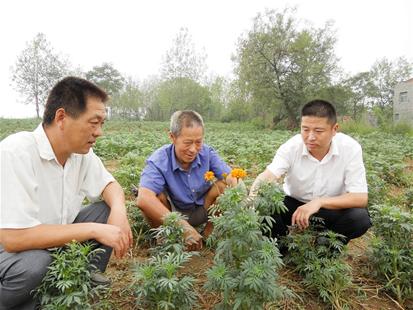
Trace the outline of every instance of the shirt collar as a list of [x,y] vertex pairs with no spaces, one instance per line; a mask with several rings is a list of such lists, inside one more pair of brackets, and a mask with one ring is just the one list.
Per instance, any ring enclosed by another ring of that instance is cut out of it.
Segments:
[[[337,143],[335,140],[335,136],[334,136],[331,143],[329,151],[323,159],[323,160],[327,160],[331,158],[333,156],[339,156],[339,150],[337,144]],[[309,156],[311,155],[308,150],[305,144],[303,143],[302,157],[303,156]]]
[[[172,163],[172,170],[174,171],[178,169],[183,170],[179,164],[176,158],[175,151],[175,147],[172,143],[172,149],[171,147],[172,155],[171,153]],[[194,160],[191,165],[191,169],[197,166],[199,166],[201,165],[201,161],[200,159],[199,152]]]
[[40,156],[44,159],[49,160],[57,159],[56,158],[56,157],[49,140],[45,132],[42,124],[38,124],[40,125],[34,130],[34,136],[38,146]]

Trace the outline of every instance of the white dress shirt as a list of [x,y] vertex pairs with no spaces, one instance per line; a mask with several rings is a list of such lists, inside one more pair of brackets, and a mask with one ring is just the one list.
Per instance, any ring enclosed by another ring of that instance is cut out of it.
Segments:
[[12,135],[0,142],[1,158],[1,182],[0,228],[27,228],[42,224],[63,224],[72,223],[80,210],[83,201],[86,196],[92,201],[98,200],[105,186],[115,180],[112,176],[104,167],[100,159],[90,150],[88,154],[72,154],[67,160],[64,167],[57,161],[51,145],[41,124],[40,125],[32,132],[21,132]]
[[333,197],[341,195],[345,193],[367,193],[367,184],[364,163],[363,165],[362,150],[360,144],[352,138],[342,133],[337,133],[333,138],[329,151],[320,162],[309,153],[304,143],[300,134],[296,135],[280,146],[271,164],[267,166],[268,170],[278,177],[285,175],[283,187],[285,194],[303,202],[308,202],[316,198],[323,197]]

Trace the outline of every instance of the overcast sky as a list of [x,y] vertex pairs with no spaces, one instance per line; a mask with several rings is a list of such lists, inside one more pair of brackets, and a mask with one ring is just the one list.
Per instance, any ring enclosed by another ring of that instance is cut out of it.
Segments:
[[198,49],[205,49],[209,71],[220,75],[229,76],[234,68],[230,57],[236,50],[236,42],[240,35],[250,29],[255,16],[266,9],[280,9],[297,6],[297,17],[311,22],[315,27],[322,27],[328,19],[333,21],[337,39],[336,54],[340,59],[340,64],[348,73],[355,73],[370,69],[375,60],[385,57],[392,59],[403,56],[413,62],[413,0],[345,0],[248,0],[219,0],[199,1],[195,0],[105,1],[73,0],[67,1],[31,0],[0,0],[0,36],[1,40],[0,69],[0,88],[1,94],[0,117],[24,117],[35,116],[35,105],[23,105],[20,98],[11,85],[11,68],[28,41],[32,40],[38,32],[43,32],[55,51],[67,56],[74,66],[79,66],[85,71],[104,62],[110,62],[123,74],[142,80],[151,75],[158,74],[163,55],[172,46],[172,42],[181,27],[187,27]]

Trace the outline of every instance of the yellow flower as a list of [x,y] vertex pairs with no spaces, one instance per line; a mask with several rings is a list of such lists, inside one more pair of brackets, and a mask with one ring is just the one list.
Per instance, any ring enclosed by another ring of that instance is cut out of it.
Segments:
[[223,180],[224,179],[226,179],[228,175],[227,173],[222,173]]
[[240,168],[236,168],[231,171],[231,176],[237,178],[241,178],[241,179],[247,176],[246,171]]
[[210,171],[207,171],[204,175],[205,182],[206,181],[212,181],[214,178],[215,177],[214,172]]

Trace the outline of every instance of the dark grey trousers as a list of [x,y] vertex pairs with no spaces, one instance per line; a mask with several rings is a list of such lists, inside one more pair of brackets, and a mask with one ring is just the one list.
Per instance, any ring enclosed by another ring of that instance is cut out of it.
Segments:
[[[48,250],[31,250],[15,253],[6,252],[0,244],[0,310],[22,310],[35,309],[37,302],[32,296],[32,291],[38,287],[42,280],[52,259]],[[109,208],[105,202],[98,202],[81,209],[74,222],[76,223],[87,222],[106,223],[110,212]],[[103,253],[92,263],[102,272],[105,270],[110,258],[112,248],[105,246],[96,242],[96,247],[105,249],[105,253]]]

